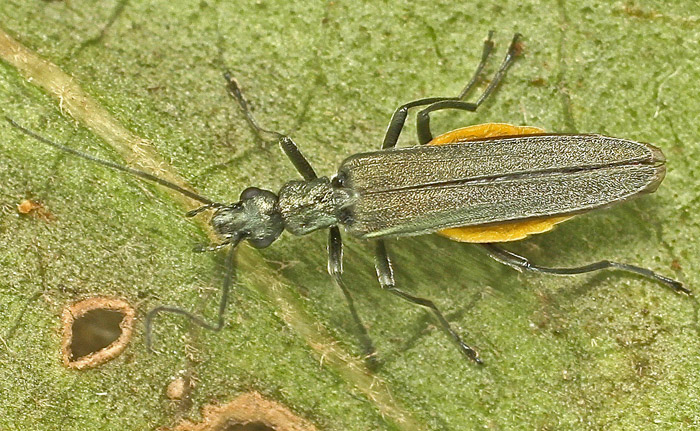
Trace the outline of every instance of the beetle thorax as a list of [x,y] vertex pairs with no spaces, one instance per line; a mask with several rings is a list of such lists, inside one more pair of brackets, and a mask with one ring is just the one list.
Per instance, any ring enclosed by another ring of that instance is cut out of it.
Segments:
[[318,229],[337,225],[342,217],[343,210],[351,205],[353,196],[351,190],[340,187],[334,187],[326,176],[309,181],[290,181],[283,186],[279,193],[277,208],[283,219],[285,228],[294,235],[303,235]]

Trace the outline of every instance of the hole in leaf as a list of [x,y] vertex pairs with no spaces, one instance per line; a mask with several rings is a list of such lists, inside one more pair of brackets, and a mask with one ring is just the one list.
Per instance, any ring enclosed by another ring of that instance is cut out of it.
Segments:
[[274,401],[264,398],[258,392],[249,392],[240,395],[232,401],[222,405],[217,404],[204,406],[202,413],[202,422],[194,423],[184,419],[173,431],[314,431],[318,430],[315,426],[303,418],[299,417],[284,405]]
[[64,364],[69,368],[80,369],[95,367],[104,363],[116,357],[122,353],[131,338],[135,312],[128,302],[118,298],[106,297],[93,297],[78,302],[68,306],[64,309],[62,318],[63,324],[63,333],[62,352]]
[[275,431],[275,429],[261,422],[251,422],[243,424],[243,423],[228,424],[220,431]]
[[120,325],[125,316],[122,312],[114,310],[104,309],[95,309],[87,312],[74,320],[72,329],[73,335],[71,342],[71,361],[74,361],[107,347],[118,339],[122,332]]

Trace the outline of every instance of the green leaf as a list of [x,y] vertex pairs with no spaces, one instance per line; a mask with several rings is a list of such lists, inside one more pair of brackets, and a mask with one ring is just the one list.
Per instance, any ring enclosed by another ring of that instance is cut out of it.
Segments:
[[[468,363],[426,312],[380,290],[373,269],[372,245],[346,238],[344,277],[377,350],[378,369],[367,370],[345,300],[326,272],[326,233],[297,238],[287,234],[266,250],[240,246],[234,298],[221,333],[202,330],[173,314],[155,320],[155,355],[146,349],[143,333],[144,315],[156,305],[174,305],[214,320],[224,272],[223,255],[192,253],[192,246],[212,241],[204,216],[184,218],[192,203],[150,184],[54,150],[35,141],[3,122],[0,154],[0,368],[0,429],[151,429],[174,426],[183,418],[199,421],[203,405],[229,402],[244,392],[258,391],[324,430],[603,429],[692,429],[700,424],[697,302],[645,279],[614,271],[568,278],[518,273],[489,259],[479,248],[429,236],[388,241],[400,288],[434,300],[469,344],[480,350],[485,366]],[[655,194],[617,207],[576,218],[549,233],[508,246],[539,264],[567,266],[607,259],[636,264],[682,280],[692,291],[697,289],[699,143],[696,58],[700,12],[692,2],[441,2],[423,0],[382,2],[180,1],[9,1],[0,4],[0,90],[3,114],[46,137],[89,154],[152,171],[218,201],[236,201],[243,188],[254,185],[275,191],[298,175],[279,149],[259,141],[226,93],[222,72],[232,70],[263,127],[290,133],[319,173],[330,176],[348,154],[378,149],[393,109],[418,97],[457,95],[479,62],[484,36],[493,28],[497,45],[486,73],[492,75],[515,31],[524,34],[522,54],[497,92],[476,114],[453,112],[434,115],[433,127],[440,132],[479,122],[505,122],[561,132],[599,133],[654,143],[668,156],[668,177]],[[136,333],[124,352],[112,361],[88,370],[68,370],[61,361],[61,315],[68,304],[97,295],[124,298],[136,308]],[[193,384],[185,401],[169,401],[165,389],[173,379],[184,376]],[[25,198],[43,205],[40,210],[20,215],[15,207]],[[400,144],[415,143],[412,116]]]

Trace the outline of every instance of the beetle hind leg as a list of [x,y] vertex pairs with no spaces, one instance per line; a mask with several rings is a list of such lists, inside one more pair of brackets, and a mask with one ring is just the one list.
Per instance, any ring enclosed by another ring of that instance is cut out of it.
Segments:
[[[506,54],[499,68],[486,89],[478,99],[474,102],[465,102],[461,100],[472,88],[468,85],[459,98],[447,99],[434,102],[417,114],[417,133],[420,144],[428,144],[433,138],[430,128],[430,113],[445,109],[455,109],[473,112],[493,93],[504,77],[507,71],[514,61],[520,50],[520,46],[519,42],[521,35],[517,32],[513,38]],[[477,73],[480,73],[480,69],[477,69]]]
[[556,268],[540,266],[532,264],[527,258],[506,250],[501,247],[494,244],[482,244],[486,249],[490,257],[501,263],[519,270],[523,270],[556,275],[574,275],[608,269],[619,270],[637,274],[654,281],[664,284],[677,292],[692,295],[691,291],[685,287],[680,282],[656,273],[648,269],[628,264],[615,262],[604,260],[589,264],[576,267]]
[[470,80],[457,97],[433,97],[416,100],[405,104],[396,109],[392,116],[383,141],[381,149],[386,149],[395,147],[401,132],[405,124],[409,109],[416,107],[430,105],[443,101],[457,101],[465,98],[479,81],[482,72],[494,46],[492,39],[494,32],[489,30],[487,38],[484,42],[481,59],[479,64]]
[[463,341],[459,335],[451,326],[447,320],[437,307],[431,300],[411,295],[395,287],[392,265],[386,252],[386,248],[383,240],[376,241],[376,257],[375,264],[379,282],[382,288],[405,300],[429,309],[433,312],[443,330],[449,334],[457,344],[464,355],[469,359],[479,364],[483,363],[479,356],[478,352]]

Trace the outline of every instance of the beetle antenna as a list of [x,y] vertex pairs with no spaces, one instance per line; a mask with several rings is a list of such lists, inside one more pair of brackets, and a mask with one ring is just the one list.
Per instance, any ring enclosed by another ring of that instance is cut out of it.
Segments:
[[6,120],[15,128],[41,142],[57,149],[104,166],[106,166],[158,184],[171,189],[185,196],[203,203],[208,206],[215,206],[216,202],[198,194],[179,186],[174,183],[158,177],[144,171],[128,167],[81,152],[50,140],[20,125],[10,118],[6,116]]

